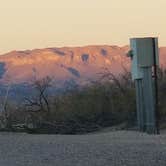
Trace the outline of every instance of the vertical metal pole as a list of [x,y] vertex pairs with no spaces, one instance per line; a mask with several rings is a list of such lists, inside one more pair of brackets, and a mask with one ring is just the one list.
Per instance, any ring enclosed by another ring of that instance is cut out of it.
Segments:
[[146,129],[147,133],[151,134],[155,134],[156,132],[156,127],[155,110],[155,103],[153,87],[152,76],[152,71],[151,67],[144,67],[143,70],[144,75],[143,76],[143,88],[144,98],[146,117]]
[[154,89],[155,93],[155,110],[156,120],[156,124],[157,134],[160,134],[160,128],[159,130],[160,126],[159,125],[160,115],[158,107],[158,80],[157,69],[156,56],[155,52],[156,54],[155,39],[154,37],[153,39],[153,51],[154,55],[153,53],[154,65],[154,69],[153,67],[154,73],[154,83],[155,91]]
[[[140,129],[141,130],[145,131],[150,134],[159,134],[159,121],[158,100],[158,80],[157,76],[158,54],[158,38],[148,37],[146,38],[134,38],[130,39],[130,44],[132,49],[129,53],[129,56],[132,57],[132,77],[135,81],[136,88],[137,104],[137,113],[138,125]],[[152,77],[152,68],[153,69],[154,76],[154,80]]]
[[145,131],[145,127],[146,123],[145,124],[146,120],[145,122],[146,118],[146,115],[144,109],[144,101],[142,85],[142,79],[137,79],[135,80],[136,94],[136,101],[137,105],[136,103],[137,109],[137,119],[139,130],[143,132]]

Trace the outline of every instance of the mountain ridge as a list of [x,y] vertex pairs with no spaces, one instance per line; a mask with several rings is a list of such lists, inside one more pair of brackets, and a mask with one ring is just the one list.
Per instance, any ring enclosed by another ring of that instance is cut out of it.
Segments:
[[[44,77],[49,76],[58,81],[63,82],[67,80],[73,80],[80,84],[85,84],[89,81],[96,79],[103,68],[108,68],[112,73],[116,75],[122,72],[124,68],[130,70],[130,59],[125,55],[130,48],[126,45],[120,47],[116,45],[86,45],[88,46],[74,47],[52,47],[41,49],[36,49],[21,51],[12,51],[2,55],[0,55],[0,83],[4,84],[8,82],[18,84],[25,82],[31,82],[36,76],[38,80]],[[166,65],[166,47],[162,47],[158,50],[160,50],[160,65],[165,68]]]

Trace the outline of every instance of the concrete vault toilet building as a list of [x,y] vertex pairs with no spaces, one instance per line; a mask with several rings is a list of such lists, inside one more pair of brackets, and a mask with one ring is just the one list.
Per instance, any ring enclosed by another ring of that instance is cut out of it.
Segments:
[[158,105],[157,84],[157,66],[159,66],[158,45],[158,39],[149,37],[147,38],[131,38],[130,41],[130,45],[131,49],[128,54],[131,58],[132,64],[131,66],[132,78],[134,80],[136,89],[137,112],[137,118],[139,130],[151,134],[157,134],[159,133],[158,124],[158,111],[157,109]]

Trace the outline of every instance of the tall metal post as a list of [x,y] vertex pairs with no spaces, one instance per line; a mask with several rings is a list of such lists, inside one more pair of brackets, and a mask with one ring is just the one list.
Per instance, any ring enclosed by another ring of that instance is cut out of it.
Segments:
[[143,86],[142,81],[142,79],[137,79],[135,80],[136,94],[136,98],[137,114],[137,121],[138,127],[140,131],[144,132],[146,128],[146,123],[145,125],[146,121],[146,115],[144,111],[144,100],[143,89],[142,84]]
[[143,92],[144,100],[145,110],[144,110],[146,114],[146,132],[151,134],[152,133],[157,133],[156,127],[156,123],[155,108],[155,102],[154,93],[152,77],[152,71],[151,67],[146,67],[144,68],[143,69]]
[[[158,100],[157,79],[157,66],[159,65],[158,50],[158,39],[149,37],[147,38],[134,38],[130,39],[131,50],[129,51],[128,55],[131,57],[132,61],[132,79],[135,80],[136,93],[137,109],[137,114],[138,126],[140,130],[141,131],[145,131],[150,134],[159,134],[159,123]],[[152,77],[152,68],[153,66],[154,80]]]
[[155,44],[156,46],[156,42],[158,42],[154,37],[153,39],[153,51],[154,55],[153,53],[154,65],[153,71],[154,75],[154,85],[155,91],[154,89],[155,101],[155,108],[156,122],[156,126],[157,134],[160,134],[160,129],[159,131],[160,126],[159,125],[160,115],[158,107],[158,76],[157,72],[158,68],[156,58],[157,55],[155,54],[158,54],[158,49],[157,51]]

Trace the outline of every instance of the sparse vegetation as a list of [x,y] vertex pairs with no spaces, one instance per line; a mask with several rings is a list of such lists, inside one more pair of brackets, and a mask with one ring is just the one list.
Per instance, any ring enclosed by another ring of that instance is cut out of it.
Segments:
[[[36,90],[36,96],[33,96],[30,100],[29,98],[24,101],[24,104],[18,106],[16,103],[12,103],[8,101],[8,106],[6,107],[8,110],[8,114],[10,118],[11,126],[12,130],[17,129],[29,132],[40,133],[50,133],[71,134],[84,133],[94,131],[99,129],[105,127],[121,124],[126,124],[122,127],[129,127],[135,125],[136,121],[136,111],[135,90],[133,82],[131,80],[131,74],[125,70],[125,73],[115,77],[108,69],[104,69],[101,75],[101,79],[95,83],[81,90],[74,90],[62,95],[52,97],[48,96],[46,92],[50,85],[51,81],[49,77],[34,82],[34,86]],[[164,122],[166,117],[166,106],[165,102],[166,86],[166,70],[159,69],[159,105],[161,118],[161,122]]]

